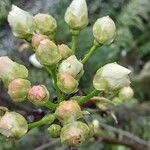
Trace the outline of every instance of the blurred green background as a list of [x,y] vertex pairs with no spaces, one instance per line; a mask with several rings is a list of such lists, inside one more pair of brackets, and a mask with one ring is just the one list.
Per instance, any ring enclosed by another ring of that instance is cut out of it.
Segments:
[[[124,141],[133,145],[137,145],[137,150],[148,150],[148,141],[150,141],[150,65],[150,1],[148,0],[87,0],[89,11],[89,24],[80,34],[78,40],[77,55],[80,60],[87,52],[92,44],[93,39],[92,30],[92,26],[97,18],[108,15],[115,21],[117,28],[117,36],[115,41],[109,46],[103,46],[95,51],[96,52],[86,64],[84,68],[85,69],[85,73],[81,81],[81,89],[84,93],[89,92],[92,88],[92,78],[97,69],[107,63],[112,62],[117,62],[122,65],[131,69],[132,73],[131,77],[132,81],[132,87],[135,93],[134,98],[129,102],[113,109],[118,119],[118,124],[115,124],[113,120],[109,115],[105,117],[102,116],[97,113],[92,113],[91,117],[97,119],[101,122],[114,126],[115,129],[119,128],[136,136],[136,139],[126,136],[122,133],[107,129],[102,129],[105,134],[109,137]],[[0,0],[0,56],[8,55],[12,59],[25,65],[29,70],[30,75],[29,77],[31,82],[34,84],[45,83],[54,97],[54,94],[48,74],[43,70],[34,67],[28,62],[28,57],[33,53],[24,41],[18,39],[13,36],[7,21],[7,16],[12,4],[14,4],[23,9],[30,12],[31,14],[44,13],[50,14],[56,18],[58,24],[58,28],[56,38],[57,43],[63,43],[70,44],[71,38],[67,24],[64,21],[64,14],[71,1],[69,0]],[[0,150],[19,150],[21,149],[26,150],[64,150],[68,148],[60,145],[59,141],[50,138],[44,127],[41,128],[32,130],[24,137],[20,140],[16,141],[7,139],[1,136],[0,137]],[[19,104],[15,104],[11,102],[7,94],[6,89],[4,89],[2,84],[0,81],[0,105],[7,106],[10,110],[14,110],[19,112],[26,116],[29,121],[35,119],[35,120],[39,118],[47,112],[47,110],[37,108],[28,103]],[[130,149],[127,145],[115,144],[115,143],[103,140],[94,140],[92,139],[79,148],[79,150],[126,150]],[[136,142],[141,139],[143,141]]]

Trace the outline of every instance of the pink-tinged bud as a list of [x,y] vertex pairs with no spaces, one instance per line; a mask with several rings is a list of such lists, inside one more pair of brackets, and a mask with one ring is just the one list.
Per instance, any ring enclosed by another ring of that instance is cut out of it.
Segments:
[[49,97],[49,93],[47,89],[44,85],[36,85],[38,86],[33,86],[29,91],[28,93],[28,97],[29,101],[36,105],[44,105],[47,101],[48,103]]
[[56,31],[57,26],[57,22],[56,22],[55,18],[50,15],[46,14],[42,14],[40,13],[36,15],[35,15],[34,19],[36,24],[37,30],[37,32],[42,33],[40,34],[48,35],[48,36],[52,34]]
[[56,138],[60,136],[61,128],[61,126],[56,124],[52,124],[48,129],[48,131],[52,138]]
[[68,124],[64,125],[64,127],[62,128],[60,136],[62,144],[64,144],[68,146],[76,147],[80,145],[84,142],[89,139],[90,130],[87,124],[86,124],[82,122],[78,121],[76,122],[75,120],[75,122]]
[[3,81],[5,85],[7,85],[13,80],[19,78],[27,78],[28,76],[28,71],[25,66],[19,64],[13,61],[6,56],[2,56],[4,57],[0,57],[0,79],[2,79],[2,81]]
[[67,45],[63,44],[59,45],[58,44],[58,49],[62,57],[62,59],[65,59],[72,55],[72,51]]
[[36,51],[36,57],[38,61],[39,61],[41,65],[51,66],[56,64],[61,60],[61,56],[56,45],[51,41],[47,39],[43,40],[42,40]]
[[47,39],[49,38],[45,35],[39,34],[35,34],[32,38],[32,47],[35,48],[35,52],[38,47],[41,41],[45,39]]
[[4,116],[1,118],[0,123],[0,133],[5,136],[7,137],[16,138],[20,138],[26,134],[28,129],[28,126],[27,122],[23,116],[18,113],[14,112],[6,112]]
[[69,94],[73,93],[77,91],[78,85],[79,84],[77,80],[74,79],[71,75],[67,74],[58,74],[57,86],[58,86],[61,91],[67,94]]
[[23,79],[19,78],[17,79],[16,79],[11,82],[10,83],[8,87],[8,93],[12,100],[16,102],[21,102],[25,100],[26,100],[28,93],[29,89],[30,91],[31,85],[30,81]]
[[76,101],[71,100],[69,101],[64,101],[60,103],[55,112],[55,115],[58,120],[62,123],[64,124],[70,121],[80,119],[78,118],[82,118],[82,112],[80,107]]

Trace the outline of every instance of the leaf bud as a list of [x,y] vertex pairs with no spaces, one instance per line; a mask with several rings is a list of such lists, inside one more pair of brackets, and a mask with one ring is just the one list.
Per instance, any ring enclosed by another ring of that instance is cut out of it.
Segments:
[[56,110],[55,113],[56,118],[62,123],[64,124],[70,121],[79,119],[80,118],[82,118],[82,112],[80,107],[77,102],[73,100],[68,100],[70,101],[64,101],[60,103],[59,104],[59,105]]
[[63,44],[59,45],[58,44],[58,49],[62,57],[62,59],[65,59],[72,55],[72,51],[67,45]]
[[111,91],[118,90],[122,88],[130,85],[129,73],[131,72],[131,71],[124,67],[119,65],[116,63],[110,63],[108,64],[107,64],[101,68],[97,71],[95,77],[94,75],[93,84],[94,88],[101,91]]
[[48,131],[52,138],[56,138],[60,136],[61,128],[61,126],[56,124],[52,124],[48,129]]
[[50,66],[55,65],[61,60],[61,56],[56,45],[51,41],[47,39],[43,40],[42,40],[36,51],[36,57],[38,61],[39,61],[41,65]]
[[16,37],[22,38],[27,40],[31,40],[31,37],[34,32],[35,28],[35,25],[34,20],[32,15],[31,15],[27,12],[14,5],[12,5],[12,10],[9,12],[8,17],[8,21],[10,26],[11,26],[13,33]]
[[80,79],[84,72],[83,68],[83,64],[79,61],[77,59],[75,55],[73,55],[69,57],[63,61],[62,62],[59,67],[58,72],[61,74],[69,74],[74,77],[74,78],[78,80],[79,79]]
[[108,16],[104,16],[106,17],[99,18],[95,23],[93,27],[93,33],[94,37],[98,43],[103,44],[108,44],[112,43],[115,37],[116,33],[116,27],[114,21]]
[[69,7],[67,9],[65,15],[65,21],[69,26],[72,29],[78,29],[80,30],[86,26],[87,26],[88,22],[88,10],[86,2],[86,0],[73,0]]
[[0,57],[0,77],[4,83],[6,85],[7,85],[13,80],[19,78],[27,78],[28,76],[28,71],[25,66],[19,64],[13,61],[6,56],[2,56],[4,57]]
[[80,145],[87,140],[88,140],[89,136],[90,130],[87,124],[84,123],[79,121],[75,121],[75,122],[68,124],[64,125],[64,127],[62,128],[60,136],[62,144],[64,144],[68,146],[76,147]]
[[58,88],[63,92],[67,94],[70,94],[76,92],[78,87],[78,81],[74,79],[71,75],[67,74],[58,74],[58,78],[57,83]]
[[47,102],[48,102],[50,95],[49,97],[49,93],[47,89],[44,85],[36,85],[38,86],[34,86],[29,90],[28,95],[28,100],[34,104],[37,105],[41,106],[39,105],[43,105]]
[[17,79],[16,79],[11,82],[10,83],[8,87],[8,93],[11,98],[14,102],[21,102],[25,100],[26,100],[28,93],[29,89],[30,91],[31,85],[30,81],[23,79],[19,78]]
[[4,116],[1,118],[0,123],[0,133],[5,136],[7,137],[16,138],[20,138],[26,134],[28,129],[28,126],[27,122],[23,116],[18,113],[14,112],[6,112]]

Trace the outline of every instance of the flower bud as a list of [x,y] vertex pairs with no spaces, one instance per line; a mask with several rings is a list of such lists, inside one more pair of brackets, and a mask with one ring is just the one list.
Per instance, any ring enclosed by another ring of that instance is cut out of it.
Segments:
[[27,122],[23,116],[18,113],[14,112],[6,112],[4,116],[1,118],[0,123],[0,133],[5,136],[7,137],[16,138],[20,138],[25,135],[28,129],[28,125]]
[[42,68],[43,67],[36,58],[35,55],[36,54],[32,54],[29,58],[29,62],[34,66],[38,68]]
[[50,36],[49,35],[54,33],[56,31],[57,25],[56,21],[52,16],[47,14],[43,14],[39,13],[40,14],[35,15],[34,19],[36,24],[37,29],[37,33],[38,32],[42,34],[46,35]]
[[125,87],[121,89],[119,93],[119,98],[121,98],[123,100],[129,100],[133,97],[134,93],[133,89],[130,87]]
[[63,92],[67,94],[70,94],[76,92],[78,87],[78,81],[74,79],[71,75],[67,74],[59,74],[58,76],[57,85],[59,89]]
[[38,86],[33,86],[29,91],[28,93],[28,97],[29,101],[36,105],[44,105],[47,101],[48,103],[49,97],[49,93],[47,89],[44,85],[36,85]]
[[16,37],[28,39],[31,38],[32,34],[33,34],[35,29],[35,25],[34,20],[32,15],[31,15],[27,12],[21,9],[14,5],[12,5],[12,9],[9,13],[8,17],[8,21],[13,31],[13,33]]
[[86,0],[73,0],[69,7],[67,9],[65,15],[65,20],[67,24],[68,24],[70,28],[75,29],[81,29],[85,27],[86,25],[87,27],[88,21],[88,12],[87,7]]
[[56,138],[60,136],[61,128],[61,126],[56,124],[52,124],[48,129],[48,131],[52,138]]
[[28,71],[25,66],[19,64],[15,62],[14,62],[6,56],[2,56],[4,57],[0,57],[0,77],[4,83],[4,84],[8,85],[12,80],[19,78],[27,78],[28,76]]
[[61,59],[61,56],[56,45],[51,41],[47,39],[46,39],[42,41],[41,41],[39,46],[38,47],[36,51],[36,56],[37,60],[41,63],[40,64],[48,66],[54,65],[58,63]]
[[49,38],[45,35],[39,34],[35,34],[32,38],[32,47],[35,48],[35,52],[36,50],[37,49],[39,45],[42,40],[48,39]]
[[110,63],[106,65],[101,68],[97,71],[95,77],[94,75],[93,85],[95,89],[102,91],[110,91],[117,90],[119,89],[130,85],[130,81],[129,76],[128,76],[131,71],[127,69],[126,68],[121,66],[116,63]]
[[65,59],[72,55],[72,51],[67,45],[63,44],[59,45],[58,44],[58,49],[62,57],[62,59]]
[[29,90],[31,86],[31,83],[27,80],[19,78],[17,79],[16,79],[11,82],[10,83],[8,87],[8,93],[12,100],[16,102],[21,102],[25,100],[26,100],[28,93]]
[[110,44],[114,40],[116,32],[116,28],[115,24],[112,19],[108,16],[104,16],[106,17],[99,18],[95,23],[93,27],[93,33],[94,37],[98,43],[103,44]]
[[55,112],[55,115],[58,120],[62,123],[67,123],[69,121],[75,120],[81,118],[82,116],[82,112],[80,107],[76,101],[72,100],[68,101],[64,101],[60,103]]
[[89,136],[90,130],[87,124],[86,124],[82,122],[79,121],[72,123],[64,125],[64,126],[61,131],[60,138],[61,138],[61,142],[66,145],[76,147],[80,145],[87,140],[88,140]]
[[74,55],[73,55],[69,57],[65,60],[61,62],[63,63],[60,64],[58,72],[61,74],[69,74],[75,78],[76,79],[80,79],[84,72],[83,68],[83,64],[77,60],[76,56]]

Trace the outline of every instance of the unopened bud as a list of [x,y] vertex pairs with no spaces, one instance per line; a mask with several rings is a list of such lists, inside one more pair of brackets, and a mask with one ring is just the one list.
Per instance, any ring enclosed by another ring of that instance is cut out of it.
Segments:
[[26,100],[28,93],[29,90],[31,86],[31,83],[27,80],[19,78],[17,79],[16,79],[11,82],[10,83],[8,87],[8,93],[12,100],[16,102],[21,102],[25,100]]
[[84,122],[76,121],[78,122],[74,122],[69,124],[64,125],[64,127],[62,128],[60,136],[61,140],[62,143],[68,146],[71,146],[76,147],[80,145],[87,140],[88,140],[89,136],[90,130],[87,124],[83,123]]
[[67,45],[63,44],[59,45],[58,44],[58,49],[62,57],[62,59],[65,59],[72,55],[72,51]]
[[75,78],[76,79],[80,79],[84,72],[83,68],[83,64],[79,61],[77,59],[75,55],[73,55],[69,57],[63,61],[62,62],[59,67],[59,70],[58,70],[60,74],[69,74]]
[[115,24],[112,19],[108,16],[104,16],[106,17],[99,18],[95,23],[93,27],[93,34],[97,42],[101,44],[110,44],[114,40],[116,32],[116,28]]
[[51,41],[47,39],[42,41],[41,41],[39,46],[38,47],[36,51],[36,56],[37,60],[41,63],[40,64],[48,66],[54,65],[58,63],[61,59],[61,56],[56,45]]
[[129,100],[133,97],[134,93],[133,89],[130,87],[125,87],[121,89],[119,93],[119,98],[120,98],[125,101],[128,100]]
[[52,34],[56,31],[57,25],[56,21],[52,16],[47,14],[43,14],[39,13],[40,14],[35,15],[35,17],[34,17],[37,29],[37,32],[42,33],[40,34],[48,35],[48,36]]
[[4,84],[8,85],[12,80],[19,78],[27,78],[28,76],[28,71],[25,66],[19,64],[13,61],[6,56],[2,56],[4,57],[0,57],[0,77],[4,83]]
[[87,27],[88,21],[88,11],[87,7],[86,0],[73,0],[69,7],[67,9],[65,15],[65,20],[67,24],[68,24],[70,28],[75,29],[81,29],[85,27],[86,25]]
[[95,89],[102,91],[111,91],[118,90],[124,87],[129,86],[130,83],[129,74],[131,71],[124,67],[119,65],[116,63],[110,63],[106,65],[101,68],[97,71],[95,76],[94,77],[93,84]]
[[32,38],[32,47],[35,48],[35,52],[38,47],[41,41],[45,39],[47,39],[49,38],[45,35],[39,34],[35,34]]
[[71,120],[71,121],[74,120],[78,119],[82,117],[82,112],[80,107],[76,101],[72,100],[68,101],[64,101],[60,103],[55,112],[55,115],[58,120],[62,123],[64,123],[62,124],[66,123]]
[[28,125],[27,122],[23,116],[18,113],[14,112],[6,112],[4,116],[1,118],[0,123],[0,133],[5,136],[7,137],[16,138],[20,138],[25,135],[28,129]]
[[8,17],[8,21],[12,29],[14,35],[17,37],[26,39],[31,40],[31,37],[34,32],[35,28],[35,25],[34,20],[32,15],[31,15],[27,12],[21,9],[14,5],[12,5],[12,9],[9,13]]
[[56,124],[52,124],[48,129],[48,131],[52,138],[56,138],[60,136],[61,128],[61,126]]
[[29,91],[28,93],[28,97],[29,101],[36,105],[44,105],[47,101],[48,103],[49,97],[49,93],[47,89],[44,85],[36,85],[38,86],[33,86]]
[[77,91],[78,83],[78,81],[74,79],[71,75],[67,74],[59,74],[58,77],[57,84],[60,90],[65,93],[68,94],[69,94],[73,93]]

